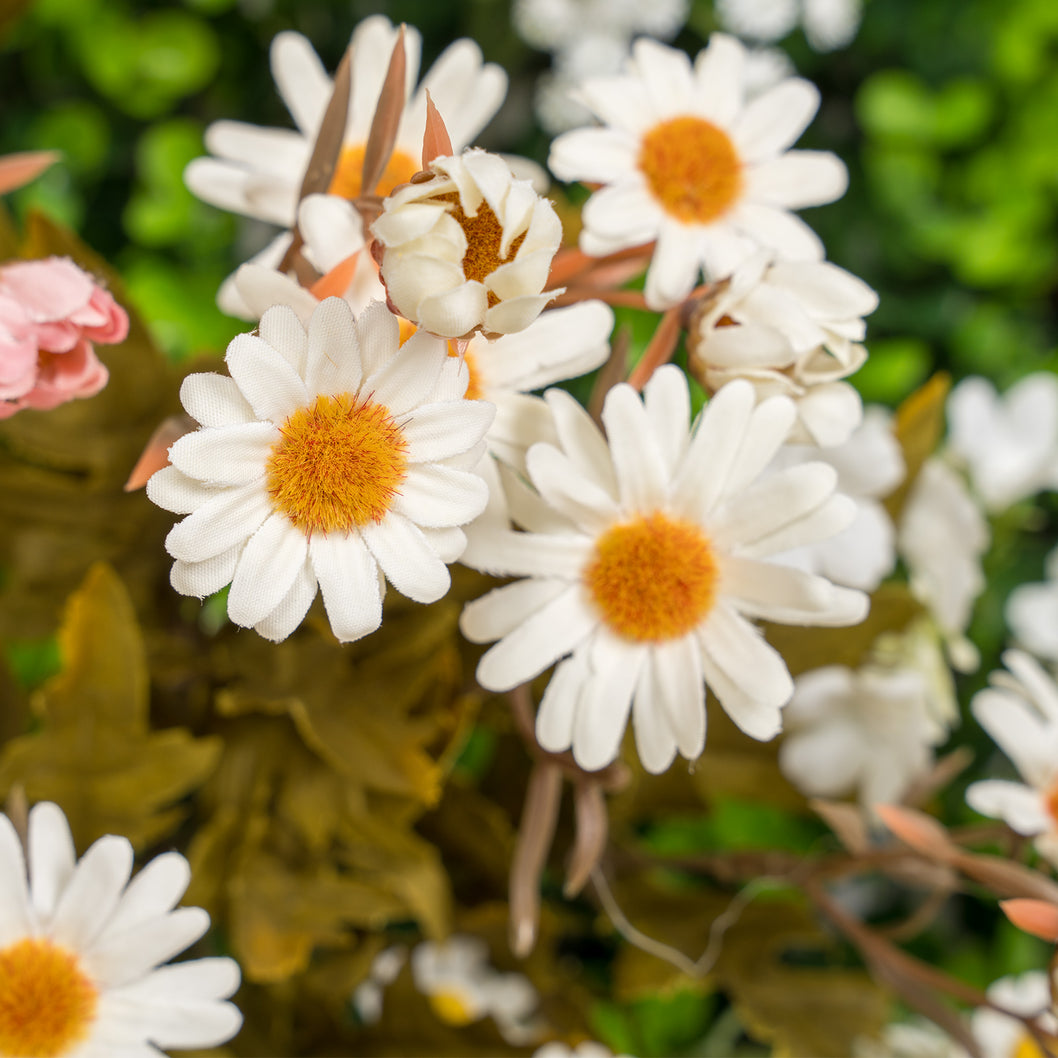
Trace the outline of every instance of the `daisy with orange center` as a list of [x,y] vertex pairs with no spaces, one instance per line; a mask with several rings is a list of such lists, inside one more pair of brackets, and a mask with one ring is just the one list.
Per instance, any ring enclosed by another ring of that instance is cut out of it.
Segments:
[[643,37],[637,41],[625,75],[587,79],[576,95],[603,122],[604,127],[572,130],[555,139],[548,164],[558,178],[604,185],[584,206],[581,249],[597,257],[656,240],[657,246],[647,275],[646,296],[649,305],[660,310],[683,300],[695,285],[701,270],[709,280],[723,278],[761,246],[783,258],[818,261],[824,254],[818,237],[789,210],[831,202],[844,193],[848,177],[843,163],[828,152],[789,150],[816,112],[820,94],[807,80],[788,79],[748,102],[745,87],[745,48],[732,37],[716,33],[693,65],[684,53]]
[[[294,225],[302,180],[333,89],[332,81],[306,37],[288,30],[276,36],[271,47],[271,68],[279,93],[294,120],[297,129],[262,128],[235,121],[218,121],[206,130],[206,145],[212,156],[194,160],[185,170],[185,181],[194,194],[217,207],[272,223],[289,230]],[[368,190],[384,196],[418,172],[426,117],[426,91],[443,114],[455,150],[471,143],[500,107],[506,94],[507,76],[499,66],[483,63],[481,50],[471,39],[458,39],[444,51],[415,90],[422,43],[418,30],[405,26],[408,101],[398,126],[393,154],[378,186]],[[328,192],[347,200],[359,196],[363,153],[398,31],[383,15],[374,15],[360,22],[351,39],[352,90],[343,147]],[[252,318],[230,279],[217,299],[224,310],[245,318]],[[253,260],[272,269],[280,262],[290,242],[285,233]]]
[[640,398],[627,384],[610,390],[604,408],[605,439],[584,410],[562,390],[547,391],[557,443],[533,445],[526,458],[527,478],[500,466],[501,491],[471,530],[465,563],[495,574],[522,578],[470,604],[463,613],[462,630],[474,642],[499,639],[479,663],[478,681],[491,691],[509,690],[557,663],[537,715],[537,738],[548,751],[571,749],[580,766],[594,771],[615,759],[630,713],[638,752],[648,771],[664,771],[678,753],[691,760],[701,753],[705,739],[705,687],[709,685],[733,720],[754,738],[771,739],[780,729],[780,711],[794,688],[785,664],[750,621],[756,617],[793,624],[856,624],[866,613],[866,596],[768,560],[771,555],[836,533],[852,519],[853,503],[834,493],[836,475],[828,465],[810,464],[760,477],[794,423],[793,404],[780,396],[757,405],[749,383],[733,382],[713,397],[694,430],[689,428],[690,399],[686,379],[677,367],[660,368]]
[[1002,819],[1017,833],[1034,838],[1037,851],[1058,866],[1058,686],[1045,669],[1029,655],[1019,650],[1008,650],[1002,657],[1007,670],[991,673],[990,686],[977,693],[972,701],[972,711],[977,720],[1015,765],[1023,782],[989,778],[972,784],[966,791],[967,803],[977,811],[989,817]]
[[230,620],[277,642],[297,629],[319,589],[335,636],[344,642],[358,639],[380,626],[385,581],[416,602],[432,602],[444,596],[451,582],[446,564],[458,558],[466,543],[461,529],[485,507],[487,486],[471,469],[484,451],[482,440],[495,412],[490,403],[461,400],[467,386],[467,368],[447,356],[446,344],[422,332],[401,343],[398,320],[380,303],[371,304],[355,322],[346,302],[330,297],[315,310],[305,331],[292,309],[279,305],[263,315],[257,335],[240,335],[230,344],[226,359],[232,377],[208,374],[189,375],[180,391],[185,408],[202,428],[179,439],[170,449],[171,464],[150,478],[147,495],[166,510],[188,515],[170,533],[165,544],[175,560],[171,580],[178,592],[202,598],[231,583],[227,606]]
[[126,839],[110,835],[95,842],[78,863],[66,818],[56,805],[42,802],[29,812],[27,857],[8,817],[0,815],[0,886],[3,896],[0,918],[0,1056],[7,1058],[130,1058],[159,1053],[155,1048],[212,1048],[232,1038],[241,1026],[241,1014],[227,999],[239,985],[239,970],[231,958],[210,958],[160,966],[202,936],[209,926],[209,916],[199,908],[174,909],[190,880],[187,861],[177,853],[166,853],[151,862],[130,882],[134,852]]
[[384,202],[384,211],[371,228],[382,249],[381,275],[392,303],[401,315],[435,334],[450,338],[467,336],[478,330],[494,334],[511,334],[527,327],[559,291],[542,292],[561,239],[561,224],[551,203],[537,194],[528,180],[516,180],[503,158],[474,148],[459,155],[436,158],[429,166],[430,177],[399,189]]

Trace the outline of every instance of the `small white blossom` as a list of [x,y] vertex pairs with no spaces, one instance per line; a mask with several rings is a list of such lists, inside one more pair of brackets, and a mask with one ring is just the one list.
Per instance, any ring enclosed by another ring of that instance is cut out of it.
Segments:
[[[988,998],[1003,1008],[1028,1016],[1040,1016],[1039,1025],[1046,1032],[1058,1036],[1058,1018],[1053,1010],[1048,975],[1041,971],[1029,971],[1017,977],[1005,977],[993,983],[987,990]],[[1045,1054],[1021,1022],[989,1008],[982,1007],[975,1010],[971,1017],[971,1031],[981,1050],[983,1058],[1029,1058]]]
[[1028,651],[1051,662],[1058,662],[1058,547],[1048,555],[1045,567],[1046,582],[1022,585],[1011,593],[1006,609],[1007,621],[1017,641]]

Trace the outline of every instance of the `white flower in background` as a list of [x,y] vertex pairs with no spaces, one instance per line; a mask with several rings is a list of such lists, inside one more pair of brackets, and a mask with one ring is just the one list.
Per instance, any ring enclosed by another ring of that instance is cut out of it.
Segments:
[[908,623],[903,630],[881,633],[870,648],[869,663],[891,669],[908,669],[918,672],[925,681],[927,710],[937,725],[947,730],[960,722],[959,704],[953,673],[945,652],[945,643],[934,622],[926,615],[921,615]]
[[716,0],[716,16],[722,27],[738,36],[761,42],[772,43],[785,38],[800,22],[811,47],[818,52],[827,52],[846,46],[854,39],[859,27],[862,11],[862,0]]
[[515,1046],[525,1046],[539,1039],[543,1028],[533,1016],[540,998],[531,982],[523,974],[498,972],[488,961],[488,947],[482,939],[467,935],[455,935],[440,943],[422,942],[411,953],[411,967],[416,988],[428,998],[431,1007],[440,1020],[456,1027],[462,1027],[490,1016],[506,1041]]
[[925,675],[913,669],[866,665],[855,671],[843,666],[829,666],[808,672],[796,678],[793,695],[784,712],[784,734],[778,761],[785,776],[809,797],[837,798],[855,792],[863,806],[899,802],[913,783],[927,773],[933,761],[933,748],[946,739],[946,728],[938,723],[930,707],[930,687]]
[[686,54],[644,38],[637,40],[625,75],[588,79],[578,95],[604,123],[605,128],[577,129],[556,138],[548,163],[558,178],[605,185],[584,205],[581,250],[597,257],[653,241],[657,243],[647,276],[646,297],[652,308],[666,308],[688,296],[702,268],[709,279],[722,279],[761,246],[786,259],[822,260],[824,248],[815,233],[789,210],[830,202],[843,195],[848,179],[844,164],[830,152],[788,150],[818,110],[819,91],[807,81],[790,78],[747,103],[744,80],[745,49],[735,38],[716,33],[692,66]]
[[630,1056],[614,1056],[613,1052],[603,1045],[595,1041],[585,1040],[575,1047],[571,1047],[559,1041],[552,1041],[537,1049],[531,1058],[630,1058]]
[[747,99],[751,99],[771,88],[784,79],[796,76],[796,69],[789,55],[783,49],[767,47],[751,47],[746,50],[744,70],[744,81]]
[[987,521],[959,475],[938,459],[930,458],[922,467],[909,494],[898,528],[898,550],[909,566],[911,590],[929,609],[949,642],[953,664],[963,671],[972,670],[978,664],[977,651],[965,636],[975,601],[986,584],[980,560],[990,543],[990,533]]
[[984,780],[972,784],[966,791],[966,802],[977,811],[989,817],[1002,819],[1019,834],[1034,837],[1038,852],[1058,865],[1058,687],[1045,670],[1030,656],[1018,650],[1007,650],[1002,657],[1008,672],[998,671],[990,674],[991,685],[974,695],[972,707],[975,718],[1014,764],[1024,783],[1005,780]]
[[845,586],[872,591],[893,571],[896,561],[895,529],[882,502],[904,479],[905,467],[901,449],[892,432],[888,409],[873,405],[866,410],[861,424],[844,444],[826,448],[800,445],[785,445],[779,452],[773,465],[776,470],[814,460],[830,463],[837,473],[837,490],[855,500],[858,512],[851,525],[834,537],[780,556],[781,560]]
[[[1044,1058],[1045,1053],[1021,1022],[985,1007],[979,1007],[971,1014],[971,1031],[981,1050],[983,1058]],[[1028,1016],[1041,1015],[1039,1023],[1043,1031],[1058,1037],[1058,1019],[1053,1011],[1048,975],[1041,971],[1030,971],[1017,977],[1005,977],[993,983],[987,990],[987,997],[997,1004],[1016,1013]]]
[[[206,130],[206,146],[215,157],[195,159],[185,170],[185,180],[195,195],[221,208],[290,228],[294,222],[302,179],[334,86],[308,40],[296,32],[279,33],[271,45],[272,73],[281,96],[298,129],[293,130],[258,127],[235,121],[217,121]],[[375,191],[384,195],[419,171],[425,122],[427,90],[444,117],[455,150],[470,144],[499,108],[505,98],[507,78],[500,66],[483,63],[480,49],[471,39],[458,39],[445,50],[415,91],[422,41],[418,30],[405,26],[408,101],[398,127],[393,155]],[[364,150],[398,32],[385,16],[375,15],[360,22],[352,36],[350,108],[340,160],[328,191],[349,200],[359,195]]]
[[479,328],[491,333],[506,334],[526,328],[558,292],[542,293],[563,232],[553,205],[534,191],[529,181],[515,179],[504,159],[474,148],[460,155],[435,159],[430,165],[431,178],[403,187],[384,201],[384,211],[371,228],[382,247],[381,273],[391,301],[399,313],[418,326],[444,337],[462,337]]
[[1001,512],[1013,504],[1042,490],[1058,486],[1058,378],[1047,372],[1037,372],[1022,379],[1000,397],[989,380],[979,377],[966,378],[954,388],[947,401],[950,448],[966,464],[974,488],[990,511]]
[[257,335],[239,335],[228,347],[226,361],[232,377],[195,373],[184,380],[180,399],[202,428],[179,439],[170,449],[171,465],[150,478],[147,495],[162,508],[188,516],[171,530],[165,544],[175,560],[170,580],[178,592],[202,598],[231,583],[227,604],[230,620],[277,642],[287,637],[302,621],[319,588],[334,633],[343,643],[357,639],[379,627],[385,580],[414,601],[431,602],[444,596],[451,582],[446,563],[457,559],[466,542],[461,527],[483,510],[488,488],[470,469],[480,458],[483,437],[495,413],[491,404],[461,400],[468,377],[440,340],[421,332],[400,345],[398,319],[377,302],[354,321],[347,303],[335,298],[324,301],[312,316],[307,333],[291,310],[280,305],[263,315]]
[[1012,592],[1006,605],[1006,619],[1016,640],[1028,651],[1051,662],[1058,662],[1058,547],[1048,555],[1045,566],[1046,581],[1041,583],[1021,585]]
[[66,817],[57,805],[45,802],[35,805],[29,813],[27,855],[8,817],[0,816],[0,1045],[0,1055],[60,1058],[138,1058],[164,1049],[211,1048],[231,1039],[241,1027],[242,1015],[227,999],[239,988],[239,966],[230,958],[204,958],[162,966],[205,934],[210,916],[201,908],[175,908],[191,880],[187,860],[176,852],[164,853],[150,862],[130,881],[134,856],[130,843],[121,836],[106,836],[95,842],[78,862]]
[[908,1022],[885,1025],[880,1039],[869,1039],[859,1036],[854,1042],[853,1053],[855,1058],[969,1058],[968,1052],[937,1026],[923,1018]]
[[385,989],[394,982],[407,962],[407,950],[401,945],[387,947],[379,952],[373,960],[367,976],[353,991],[352,1003],[361,1021],[365,1024],[376,1024],[381,1018]]
[[[660,773],[679,753],[691,760],[701,753],[705,739],[705,684],[737,724],[752,737],[769,740],[781,727],[780,711],[793,690],[786,664],[750,621],[758,617],[792,624],[856,624],[867,612],[864,595],[767,560],[770,555],[838,532],[853,516],[852,501],[835,495],[833,468],[813,463],[758,479],[793,425],[794,407],[783,397],[756,404],[751,385],[735,381],[712,398],[692,432],[687,381],[680,369],[667,365],[653,375],[642,400],[629,385],[619,384],[608,393],[603,412],[608,441],[572,397],[554,388],[546,393],[560,444],[535,444],[527,454],[528,481],[507,473],[507,496],[490,498],[490,509],[469,531],[470,546],[463,562],[493,573],[526,578],[500,588],[465,607],[460,627],[472,642],[500,641],[483,656],[476,673],[483,687],[502,692],[526,682],[558,661],[537,715],[537,738],[551,752],[571,748],[579,765],[592,771],[614,760],[631,711],[638,752],[647,770]],[[508,513],[526,532],[504,528]]]
[[689,345],[691,370],[712,392],[737,377],[750,380],[762,396],[785,394],[798,403],[801,439],[823,446],[841,445],[859,424],[862,412],[859,396],[843,379],[858,370],[868,355],[861,343],[867,330],[863,317],[878,307],[877,294],[854,275],[830,263],[773,261],[766,251],[753,254],[703,302],[694,319]]

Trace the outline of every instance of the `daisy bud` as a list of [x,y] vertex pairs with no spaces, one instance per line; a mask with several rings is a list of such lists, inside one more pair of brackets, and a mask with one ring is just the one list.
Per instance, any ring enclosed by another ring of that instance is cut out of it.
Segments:
[[442,157],[431,162],[425,179],[405,185],[384,201],[384,212],[373,225],[383,280],[394,309],[418,326],[444,337],[462,337],[478,329],[495,334],[509,334],[527,328],[559,291],[542,293],[561,235],[561,225],[553,206],[534,191],[529,181],[516,179],[502,158],[474,148],[458,156]]

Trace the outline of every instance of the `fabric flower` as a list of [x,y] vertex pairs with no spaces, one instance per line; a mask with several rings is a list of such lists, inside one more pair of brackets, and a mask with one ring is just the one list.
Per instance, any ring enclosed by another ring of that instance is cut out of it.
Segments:
[[1022,379],[1000,397],[988,379],[977,377],[965,379],[954,388],[947,401],[950,448],[966,465],[974,488],[990,512],[1001,512],[1013,504],[1042,490],[1058,486],[1058,378],[1047,372],[1037,372]]
[[125,837],[107,836],[96,841],[78,862],[66,818],[57,804],[37,803],[29,812],[26,856],[11,820],[0,815],[0,1034],[0,1054],[17,1056],[46,1055],[50,1058],[136,1058],[160,1053],[155,1048],[212,1048],[230,1039],[241,1028],[241,1014],[227,999],[238,989],[239,969],[231,958],[207,958],[162,965],[204,935],[211,924],[207,913],[198,907],[175,908],[191,880],[187,860],[173,851],[151,860],[130,882],[134,852]]
[[92,343],[113,344],[123,341],[128,331],[128,315],[94,279],[67,258],[52,258],[11,262],[0,267],[0,419],[4,419],[27,407],[45,411],[73,399],[92,396],[106,386],[108,370],[97,358]]
[[879,300],[873,290],[852,274],[828,262],[772,262],[768,253],[760,252],[747,259],[728,280],[721,282],[713,295],[705,298],[692,326],[689,350],[691,372],[711,391],[740,376],[754,383],[761,397],[779,393],[792,397],[798,405],[801,439],[823,446],[842,444],[861,421],[861,402],[854,388],[840,380],[854,373],[866,360],[864,316],[874,311]]
[[1042,583],[1021,585],[1011,593],[1006,608],[1006,619],[1016,639],[1029,652],[1050,662],[1058,662],[1058,547],[1047,556],[1045,568],[1046,581]]
[[930,458],[922,467],[909,494],[898,528],[898,550],[909,566],[911,588],[929,609],[949,642],[953,663],[964,672],[977,666],[977,651],[965,636],[975,601],[986,584],[980,558],[989,546],[990,534],[987,522],[959,475],[938,459]]
[[488,962],[488,948],[482,939],[468,935],[454,935],[442,943],[422,942],[411,953],[411,968],[416,988],[427,997],[435,1014],[447,1024],[462,1027],[490,1016],[508,1043],[521,1047],[539,1038],[542,1029],[533,1016],[540,998],[531,983],[523,974],[497,972]]
[[395,310],[415,324],[443,337],[462,337],[477,329],[502,335],[525,329],[559,291],[542,294],[552,261],[561,240],[561,225],[553,206],[534,191],[529,181],[515,179],[503,158],[475,149],[456,156],[437,158],[430,165],[431,178],[401,188],[384,202],[384,211],[371,228],[382,249],[381,274]]
[[[809,574],[768,561],[770,555],[840,531],[854,515],[851,500],[834,495],[835,471],[812,463],[757,480],[792,427],[795,408],[785,397],[757,404],[750,384],[734,381],[714,396],[692,432],[687,379],[677,367],[667,365],[654,374],[641,400],[630,386],[619,384],[607,396],[603,412],[608,442],[578,403],[560,389],[546,392],[560,444],[534,444],[527,456],[528,481],[507,472],[505,497],[490,497],[490,508],[471,529],[465,563],[492,573],[522,578],[466,606],[460,627],[475,643],[499,639],[478,664],[479,683],[500,692],[525,683],[558,661],[537,714],[537,737],[546,750],[571,750],[580,766],[593,771],[615,759],[630,711],[640,759],[652,773],[666,769],[678,752],[691,760],[701,753],[705,739],[704,685],[709,685],[733,720],[753,738],[770,739],[781,729],[780,711],[794,689],[784,661],[751,623],[752,617],[806,624],[855,624],[866,614],[866,597]],[[508,515],[527,531],[512,532],[505,523]]]
[[[971,1014],[971,1030],[984,1058],[1041,1058],[1046,1054],[1021,1022],[989,1008],[979,1007]],[[1040,971],[1030,971],[1015,977],[1003,977],[987,988],[987,997],[998,1005],[1015,1013],[1039,1017],[1040,1028],[1058,1038],[1058,1018],[1053,1010],[1048,975]]]
[[1058,685],[1031,656],[1017,650],[1008,650],[1002,656],[1008,672],[994,672],[990,678],[991,686],[977,693],[972,702],[972,711],[976,719],[1014,764],[1024,783],[1005,780],[984,780],[972,784],[966,791],[967,804],[985,816],[1002,819],[1018,833],[1034,837],[1039,852],[1058,865]]
[[779,765],[785,776],[809,797],[837,798],[855,791],[864,806],[899,802],[914,781],[926,774],[933,760],[933,747],[945,740],[947,728],[938,723],[930,708],[927,676],[913,669],[868,665],[856,670],[834,665],[810,671],[795,679],[794,693],[784,712],[785,735],[779,753]]
[[693,65],[684,53],[641,37],[635,44],[627,73],[620,76],[588,79],[578,94],[607,127],[573,130],[555,139],[548,164],[559,179],[603,184],[584,207],[580,249],[597,257],[656,240],[657,244],[647,275],[646,294],[648,305],[659,310],[682,301],[695,285],[700,268],[711,281],[725,277],[761,246],[792,260],[821,260],[823,245],[807,225],[788,211],[832,201],[844,194],[848,179],[844,164],[830,152],[788,151],[818,109],[819,93],[807,80],[787,79],[747,103],[744,79],[745,48],[733,37],[715,33]]
[[789,552],[780,558],[785,562],[821,575],[839,584],[872,592],[894,569],[896,562],[896,536],[893,524],[882,502],[904,479],[905,467],[902,452],[892,432],[889,411],[877,405],[867,409],[862,423],[844,444],[826,448],[802,445],[785,445],[779,452],[773,465],[778,469],[816,460],[829,463],[837,473],[838,491],[854,499],[857,506],[856,518],[845,530],[827,540]]
[[147,495],[162,508],[188,516],[169,533],[165,545],[175,560],[170,580],[178,592],[202,598],[231,583],[227,604],[230,620],[277,642],[287,637],[301,622],[319,587],[334,635],[344,642],[356,640],[380,626],[384,577],[401,593],[418,602],[432,602],[446,594],[451,580],[445,564],[458,558],[466,542],[460,527],[475,517],[486,503],[487,486],[469,470],[479,459],[494,409],[485,402],[463,401],[467,370],[446,355],[445,344],[422,332],[400,345],[398,321],[381,303],[372,304],[355,322],[346,303],[334,297],[321,303],[304,330],[292,310],[280,305],[263,315],[257,335],[238,335],[228,347],[226,359],[232,378],[211,374],[189,375],[180,391],[184,407],[202,428],[179,439],[170,450],[171,465],[153,475]]

